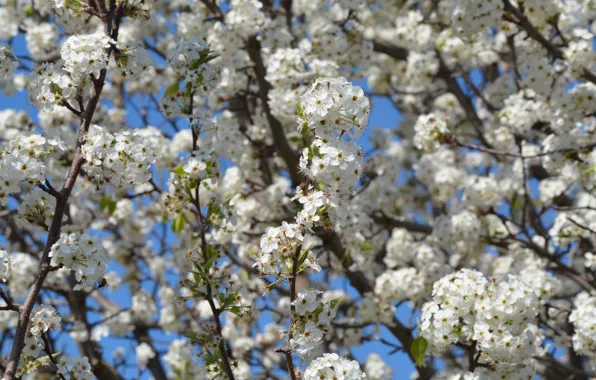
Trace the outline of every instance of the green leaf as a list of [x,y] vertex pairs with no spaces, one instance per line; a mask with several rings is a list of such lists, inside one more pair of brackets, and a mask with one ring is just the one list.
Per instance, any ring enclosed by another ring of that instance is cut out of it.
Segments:
[[113,201],[108,205],[108,211],[110,216],[113,215],[114,212],[116,208],[116,203],[117,202]]
[[172,231],[177,234],[182,231],[185,225],[186,221],[183,215],[179,214],[173,222],[172,227]]
[[122,54],[120,57],[119,62],[122,66],[126,67],[128,65],[129,57],[128,55]]
[[179,91],[180,85],[180,83],[179,82],[175,82],[175,83],[171,85],[165,90],[164,97],[169,97],[175,94]]
[[99,205],[100,207],[100,212],[103,212],[105,208],[107,208],[109,204],[110,201],[111,203],[111,197],[109,194],[105,194],[100,201]]
[[305,119],[305,116],[303,107],[300,101],[296,103],[296,108],[297,114],[301,119]]
[[331,309],[335,309],[338,306],[342,299],[342,297],[337,297],[339,298],[333,299],[330,303],[330,307]]
[[56,95],[62,96],[62,90],[58,84],[52,82],[50,85],[50,89],[53,94]]
[[99,205],[100,207],[100,212],[104,212],[104,210],[108,210],[109,215],[113,214],[116,208],[116,201],[112,200],[110,194],[105,194],[100,201]]
[[423,363],[427,348],[428,344],[425,338],[420,336],[415,339],[410,348],[410,352],[415,361],[417,366],[420,367]]
[[34,11],[33,7],[29,6],[25,6],[23,9],[23,11],[26,17],[32,17],[34,15]]
[[[50,362],[50,360],[51,360],[49,355],[41,357],[40,357],[36,359],[36,362],[40,364],[40,365],[44,365]],[[59,352],[54,353],[50,356],[55,359],[61,355],[61,351]]]
[[[40,357],[36,359],[29,357],[25,356],[22,364],[25,373],[30,373],[35,371],[41,367],[45,366],[49,364],[51,360],[49,355],[47,356]],[[61,355],[61,351],[56,353],[52,354],[52,358],[56,359]]]
[[66,0],[65,3],[65,8],[69,9],[75,12],[75,13],[80,12],[84,9],[83,5],[81,4],[80,0]]
[[217,258],[218,254],[218,251],[214,249],[212,245],[208,244],[206,247],[206,253],[207,259],[212,259]]
[[311,244],[308,248],[301,252],[301,253],[298,260],[298,268],[300,268],[305,261],[312,247],[312,245]]
[[369,241],[367,240],[363,242],[360,247],[361,251],[369,251],[372,247],[372,243]]
[[172,170],[172,173],[182,176],[188,176],[188,173],[185,172],[182,165],[180,165],[178,166]]
[[204,270],[208,273],[212,266],[216,258],[215,257],[211,257],[205,264],[205,268]]
[[596,172],[596,166],[592,166],[594,167],[588,168],[586,171],[585,169],[585,173],[591,173]]
[[517,210],[521,209],[523,205],[522,204],[521,199],[516,197],[513,201],[511,205],[512,209]]

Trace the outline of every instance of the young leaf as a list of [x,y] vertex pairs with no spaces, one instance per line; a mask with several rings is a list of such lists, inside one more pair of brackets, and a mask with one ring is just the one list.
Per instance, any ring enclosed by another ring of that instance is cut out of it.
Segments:
[[112,200],[110,195],[108,194],[107,194],[102,197],[99,204],[100,208],[100,212],[102,212],[107,209],[109,215],[111,216],[114,212],[116,208],[116,201]]
[[164,97],[169,97],[177,93],[180,87],[180,83],[179,82],[175,82],[175,83],[171,85],[165,90]]
[[330,305],[331,309],[335,309],[338,306],[342,299],[342,297],[337,297],[339,298],[333,299],[330,303]]
[[185,225],[186,221],[183,215],[179,214],[173,222],[172,225],[172,231],[177,234],[182,231]]
[[410,351],[417,365],[417,366],[421,366],[424,360],[425,355],[428,344],[425,338],[420,336],[415,339],[410,348]]
[[107,208],[109,207],[109,203],[111,202],[111,197],[109,194],[105,194],[100,201],[99,205],[100,207],[100,212],[102,212]]
[[188,173],[185,172],[182,165],[180,165],[178,166],[172,170],[172,173],[182,176],[188,176]]

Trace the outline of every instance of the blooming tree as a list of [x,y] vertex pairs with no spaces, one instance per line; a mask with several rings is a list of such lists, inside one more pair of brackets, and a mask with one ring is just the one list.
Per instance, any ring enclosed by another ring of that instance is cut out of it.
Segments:
[[[596,13],[595,0],[32,0],[0,0],[0,88],[3,98],[28,99],[29,106],[0,110],[0,372],[5,380],[20,378],[85,379],[378,379],[596,379],[596,193],[596,57],[593,50]],[[353,349],[373,343],[368,356],[356,355]],[[411,368],[394,364],[398,355],[411,361]]]

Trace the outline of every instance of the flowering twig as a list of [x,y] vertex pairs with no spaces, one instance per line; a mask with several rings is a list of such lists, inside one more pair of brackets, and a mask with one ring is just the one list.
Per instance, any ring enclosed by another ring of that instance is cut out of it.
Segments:
[[[60,196],[57,200],[54,214],[40,262],[39,268],[34,282],[23,304],[19,318],[10,356],[4,376],[4,380],[14,380],[18,364],[20,360],[32,310],[51,267],[49,254],[53,244],[59,239],[62,220],[65,214],[68,200],[84,162],[81,148],[84,143],[84,138],[90,126],[106,80],[107,68],[103,68],[99,76],[94,82],[94,94],[89,100],[85,109],[79,129],[77,141],[73,159],[65,183],[59,192]],[[115,2],[112,2],[110,12],[112,17],[106,27],[106,31],[114,42],[118,37],[118,29],[122,14],[123,3],[117,7]],[[108,49],[108,60],[113,49]],[[115,27],[111,26],[115,23]]]
[[286,347],[277,349],[276,348],[276,352],[280,352],[285,354],[288,370],[292,380],[296,380],[296,372],[294,366],[292,355],[291,344],[291,340],[293,339],[293,335],[296,311],[295,303],[294,302],[296,298],[296,281],[298,265],[298,259],[300,254],[300,250],[297,250],[294,254],[292,260],[292,274],[289,279],[290,285],[290,325],[288,333],[287,343]]

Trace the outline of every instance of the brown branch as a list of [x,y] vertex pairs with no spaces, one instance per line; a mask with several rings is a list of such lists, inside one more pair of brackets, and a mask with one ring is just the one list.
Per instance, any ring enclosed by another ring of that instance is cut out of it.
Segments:
[[530,37],[539,43],[556,59],[560,59],[564,58],[564,54],[562,50],[553,44],[549,41],[536,29],[525,15],[516,7],[511,4],[510,0],[503,0],[504,6],[504,10],[514,15],[517,20],[517,24],[523,28],[527,32]]
[[403,61],[407,60],[409,53],[407,49],[401,47],[389,45],[376,41],[373,41],[373,50],[376,52],[385,54],[397,60]]
[[584,69],[583,76],[583,78],[594,84],[596,84],[596,74],[595,74],[591,71],[587,69]]
[[78,117],[81,117],[83,113],[82,111],[78,110],[77,110],[69,104],[69,102],[65,100],[63,100],[60,104],[68,109],[74,114]]
[[485,138],[483,134],[483,122],[479,117],[472,101],[463,91],[442,57],[441,53],[437,49],[436,54],[439,64],[439,69],[437,73],[437,77],[443,79],[447,86],[449,92],[453,93],[464,110],[468,119],[471,121],[476,132],[477,136],[484,145],[490,148],[492,147]]
[[372,215],[372,219],[377,223],[388,227],[395,228],[402,228],[411,232],[414,232],[426,234],[431,234],[433,230],[433,227],[425,224],[418,223],[413,221],[405,220],[399,220],[391,217],[381,212],[380,214],[376,214]]
[[304,180],[304,176],[298,171],[299,156],[291,147],[286,137],[283,126],[279,120],[274,117],[269,106],[268,99],[269,92],[272,88],[271,84],[265,79],[266,73],[266,69],[263,62],[261,54],[261,43],[255,36],[251,36],[248,41],[246,48],[250,58],[254,65],[254,70],[256,79],[259,89],[259,94],[263,109],[265,113],[272,133],[274,144],[286,165],[294,186],[301,184]]
[[142,326],[136,325],[133,333],[136,339],[140,343],[146,343],[152,349],[155,354],[156,355],[149,359],[147,363],[147,367],[150,371],[154,379],[159,380],[168,380],[165,370],[154,347],[151,339],[149,335],[149,330],[147,326]]
[[0,307],[0,310],[6,310],[19,311],[19,306],[13,303],[12,299],[7,295],[6,295],[2,289],[1,287],[0,290],[0,298],[6,303],[6,307]]
[[[50,346],[46,333],[42,333],[42,341],[44,345],[44,349],[46,353],[47,353],[50,360],[54,365],[57,369],[59,366],[55,359],[54,354]],[[58,373],[58,378],[62,380],[66,380],[64,376],[60,373]]]

